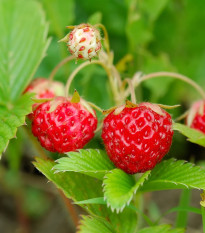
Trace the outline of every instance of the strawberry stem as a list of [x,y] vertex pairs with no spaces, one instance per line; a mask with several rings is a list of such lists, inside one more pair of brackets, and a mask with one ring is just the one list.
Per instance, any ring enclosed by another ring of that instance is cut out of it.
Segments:
[[194,88],[196,89],[198,93],[202,96],[203,99],[205,99],[205,93],[201,87],[195,82],[189,78],[183,75],[177,73],[171,72],[154,72],[156,73],[152,73],[144,76],[140,78],[139,79],[136,86],[137,86],[144,81],[154,78],[160,77],[164,76],[163,77],[167,76],[165,77],[171,77],[177,79],[178,79],[185,82],[189,84]]
[[54,67],[54,68],[50,74],[48,79],[49,79],[50,82],[53,81],[55,75],[59,69],[60,68],[65,64],[70,61],[74,59],[75,58],[72,54],[72,56],[69,56],[64,59]]
[[174,120],[174,122],[178,122],[184,119],[188,116],[189,112],[189,110],[185,112]]
[[105,40],[104,41],[104,45],[106,49],[108,54],[110,54],[110,46],[108,33],[104,25],[102,24],[98,24],[94,25],[94,27],[98,27],[102,29],[103,31]]
[[103,111],[100,107],[91,102],[87,102],[89,101],[86,102],[93,108],[102,113]]
[[123,81],[126,82],[127,82],[129,86],[129,90],[131,95],[131,102],[135,104],[136,104],[136,98],[134,86],[132,80],[129,78],[127,78]]
[[65,96],[67,97],[69,96],[69,92],[70,86],[73,80],[79,71],[83,69],[85,67],[92,64],[96,64],[100,65],[104,68],[107,73],[111,87],[114,97],[116,103],[118,104],[120,95],[116,84],[112,73],[112,66],[111,68],[107,66],[104,62],[97,60],[93,60],[95,61],[89,61],[85,62],[80,65],[72,72],[67,81],[65,89]]

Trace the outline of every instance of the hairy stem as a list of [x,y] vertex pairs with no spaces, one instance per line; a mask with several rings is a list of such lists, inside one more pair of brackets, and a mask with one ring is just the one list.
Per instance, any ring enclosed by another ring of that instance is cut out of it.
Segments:
[[118,103],[119,99],[119,93],[117,87],[117,86],[114,79],[111,71],[104,62],[97,60],[93,60],[95,61],[88,61],[83,63],[76,68],[71,74],[68,79],[67,84],[66,82],[65,92],[65,96],[67,97],[69,96],[69,92],[70,86],[73,80],[80,70],[81,70],[85,67],[93,64],[97,64],[102,66],[105,70],[107,73],[110,84],[114,97],[116,103]]
[[131,101],[132,103],[136,104],[136,98],[134,86],[131,79],[129,78],[127,78],[123,81],[126,82],[127,82],[129,86],[129,90],[131,95]]
[[144,76],[140,78],[139,79],[139,80],[137,84],[138,85],[144,81],[154,78],[165,76],[167,77],[171,77],[177,79],[178,79],[185,82],[189,84],[194,88],[196,89],[198,93],[202,96],[203,99],[205,99],[205,93],[203,89],[195,82],[189,78],[183,75],[177,73],[171,72],[154,72],[156,73],[152,73]]
[[108,54],[110,53],[110,49],[109,38],[108,33],[104,25],[102,24],[97,24],[93,26],[98,27],[102,29],[104,34],[105,41],[104,45],[106,49]]
[[50,82],[53,80],[55,75],[59,69],[60,68],[65,64],[70,61],[74,59],[76,57],[72,56],[69,56],[64,59],[58,64],[57,64],[50,74],[49,78],[48,78]]

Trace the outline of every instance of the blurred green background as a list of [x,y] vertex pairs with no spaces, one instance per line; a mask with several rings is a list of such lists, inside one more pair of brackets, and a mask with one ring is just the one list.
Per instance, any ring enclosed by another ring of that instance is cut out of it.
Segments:
[[[158,71],[172,71],[181,73],[195,80],[200,86],[205,87],[205,29],[205,1],[199,0],[107,0],[100,1],[87,0],[39,0],[50,24],[49,35],[52,39],[47,54],[34,77],[48,77],[54,67],[64,58],[68,56],[67,47],[62,43],[58,43],[58,40],[65,36],[69,31],[66,26],[89,22],[93,24],[100,23],[104,24],[108,31],[111,48],[114,53],[114,62],[124,78],[133,76],[135,72],[140,71],[147,74]],[[38,154],[29,142],[28,136],[23,129],[19,129],[17,139],[12,140],[3,158],[3,162],[0,166],[0,232],[50,232],[73,232],[73,226],[63,208],[60,200],[56,199],[56,195],[49,185],[45,187],[45,181],[33,167],[31,163],[33,156]],[[137,100],[155,102],[170,105],[181,104],[180,108],[169,111],[174,119],[190,107],[191,103],[199,99],[200,95],[191,87],[184,83],[170,78],[163,77],[147,81],[136,89]],[[72,91],[75,87],[83,97],[105,109],[113,106],[105,71],[100,67],[93,65],[86,68],[79,73],[72,85]],[[185,138],[175,132],[172,148],[168,156],[195,161],[205,159],[204,149],[186,142]],[[65,83],[69,75],[81,62],[72,61],[59,70],[55,78]],[[94,140],[86,147],[102,147],[99,133]],[[56,157],[59,155],[50,155]]]

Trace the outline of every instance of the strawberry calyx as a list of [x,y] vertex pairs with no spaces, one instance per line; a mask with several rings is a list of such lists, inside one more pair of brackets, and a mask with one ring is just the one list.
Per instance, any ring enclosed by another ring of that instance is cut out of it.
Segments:
[[124,109],[125,108],[135,108],[139,106],[145,106],[160,115],[163,116],[165,115],[165,112],[161,109],[173,109],[178,107],[181,105],[175,105],[171,106],[167,105],[157,104],[153,103],[145,102],[138,104],[133,103],[129,100],[126,100],[124,105],[118,106],[113,107],[109,109],[102,111],[103,115],[107,115],[112,112],[113,112],[114,115],[117,115],[121,113]]
[[81,98],[78,92],[76,91],[78,90],[75,90],[73,95],[71,99],[71,103],[79,103],[80,102]]

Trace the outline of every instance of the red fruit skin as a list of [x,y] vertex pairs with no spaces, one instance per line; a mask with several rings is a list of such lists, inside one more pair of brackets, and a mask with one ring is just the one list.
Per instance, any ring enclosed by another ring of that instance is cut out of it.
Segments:
[[[186,120],[186,124],[192,128],[200,131],[205,134],[205,101],[201,100],[196,102],[191,106],[190,112]],[[190,123],[188,119],[189,117],[190,114],[191,116]]]
[[[53,80],[50,84],[49,81],[49,80],[44,78],[36,78],[31,82],[25,90],[24,93],[30,92],[31,93],[36,93],[35,98],[38,99],[48,99],[53,98],[58,95],[62,93],[63,93],[64,89],[63,85],[59,82],[54,82]],[[34,103],[32,106],[33,111],[39,105],[38,103]],[[32,113],[28,115],[28,117],[31,121],[33,118],[33,113]]]
[[134,108],[124,108],[120,114],[116,115],[112,111],[104,120],[102,134],[102,138],[104,142],[106,150],[112,162],[119,168],[130,174],[141,173],[154,168],[156,164],[160,162],[164,156],[168,153],[172,142],[173,133],[171,116],[165,111],[161,109],[162,115],[154,111],[145,105],[150,103],[142,103]]
[[38,106],[34,113],[34,118],[32,124],[32,130],[33,134],[37,137],[42,146],[49,151],[63,153],[83,148],[94,136],[94,132],[97,126],[97,120],[96,116],[94,116],[85,108],[79,103],[72,103],[64,97],[55,97],[54,100],[46,102]]

